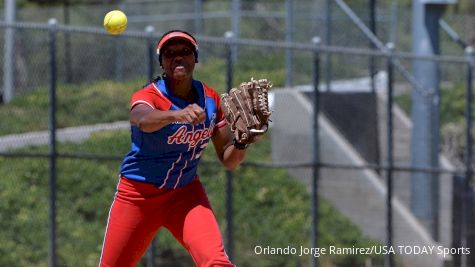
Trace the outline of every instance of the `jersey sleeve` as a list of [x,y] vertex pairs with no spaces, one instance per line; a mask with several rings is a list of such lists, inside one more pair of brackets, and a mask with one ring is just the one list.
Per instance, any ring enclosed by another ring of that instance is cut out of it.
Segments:
[[216,105],[216,111],[217,109],[216,116],[216,122],[215,126],[216,128],[220,128],[226,125],[228,125],[221,107],[221,100],[219,95],[214,89],[210,87],[205,83],[203,82],[206,92],[206,97],[207,97],[211,98]]
[[216,118],[216,127],[219,128],[224,126],[227,125],[227,121],[226,120],[223,112],[221,106],[221,100],[218,94],[216,94],[217,111]]
[[154,109],[163,110],[165,111],[170,109],[171,102],[152,84],[134,93],[131,98],[130,105],[130,110],[137,105],[141,104],[145,104]]

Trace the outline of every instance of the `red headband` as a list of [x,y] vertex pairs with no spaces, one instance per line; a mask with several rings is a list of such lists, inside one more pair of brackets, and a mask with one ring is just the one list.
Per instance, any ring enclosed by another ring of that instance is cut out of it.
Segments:
[[164,45],[167,42],[173,39],[181,39],[189,42],[194,46],[195,50],[198,50],[198,46],[196,42],[192,37],[185,33],[181,32],[171,32],[163,37],[160,41],[157,46],[157,54],[160,54],[160,50]]

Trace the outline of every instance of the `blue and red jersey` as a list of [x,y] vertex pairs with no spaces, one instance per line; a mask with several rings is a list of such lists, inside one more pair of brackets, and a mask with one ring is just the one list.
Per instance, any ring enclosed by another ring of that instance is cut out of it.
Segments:
[[[206,116],[205,122],[197,125],[186,123],[174,122],[154,132],[149,133],[141,131],[136,125],[131,125],[131,139],[132,143],[130,152],[125,156],[120,169],[121,175],[129,179],[151,183],[161,188],[173,189],[183,187],[193,181],[197,174],[197,167],[202,153],[216,129],[227,124],[220,106],[220,99],[216,91],[200,81],[193,80],[192,84],[198,95],[197,104],[205,110]],[[132,94],[130,109],[139,104],[145,104],[154,109],[166,111],[180,110],[191,104],[175,95],[166,85],[165,80],[159,80]]]

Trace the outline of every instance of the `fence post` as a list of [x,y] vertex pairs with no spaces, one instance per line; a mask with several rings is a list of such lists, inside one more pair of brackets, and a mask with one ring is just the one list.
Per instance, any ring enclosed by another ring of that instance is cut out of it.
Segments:
[[[441,76],[440,63],[436,61],[412,58],[412,72],[415,79],[425,88],[424,92],[413,90],[412,94],[411,117],[413,126],[411,130],[411,166],[421,168],[438,168],[440,164],[439,160],[440,140],[440,84]],[[440,177],[438,172],[412,172],[411,177],[411,210],[430,234],[434,241],[439,241],[439,187]],[[435,56],[440,54],[439,19],[443,14],[445,4],[424,4],[425,0],[413,1],[412,16],[412,53],[421,56]]]
[[[393,157],[393,116],[392,112],[393,106],[393,87],[394,65],[393,67],[394,50],[395,48],[393,43],[389,43],[386,45],[390,54],[388,58],[387,65],[388,78],[387,81],[387,108],[386,112],[387,118],[387,162],[386,181],[387,185],[386,206],[386,246],[391,247],[393,243],[393,212],[392,207],[393,185],[393,170],[394,166]],[[386,258],[386,266],[390,267],[394,266],[394,261],[392,253],[387,253]]]
[[[73,64],[71,54],[71,34],[69,31],[65,31],[64,34],[64,63],[65,69],[66,83],[72,83],[73,79],[73,75],[72,64]],[[69,26],[70,22],[70,4],[69,0],[63,0],[63,24]]]
[[[15,29],[12,25],[5,28],[4,39],[4,46],[3,51],[4,51],[3,74],[3,89],[1,102],[8,103],[11,101],[15,93],[14,88],[14,84],[15,76],[14,78],[15,62],[14,58],[15,56]],[[6,23],[15,23],[15,19],[16,7],[14,0],[7,0],[4,5],[5,11],[4,19]]]
[[[149,25],[145,27],[145,32],[146,32],[148,36],[147,41],[147,48],[148,65],[148,77],[149,81],[152,81],[154,77],[154,69],[155,59],[154,61],[155,55],[155,43],[153,37],[154,30],[155,30],[153,26]],[[153,238],[149,247],[147,255],[147,267],[155,267],[156,250],[156,238]]]
[[114,76],[115,80],[118,81],[123,81],[124,79],[124,71],[123,73],[124,67],[124,41],[122,36],[118,35],[115,36],[113,36],[114,41],[113,39],[115,49]]
[[[329,47],[332,43],[332,35],[333,15],[332,0],[326,0],[325,6],[326,10],[325,15],[325,45]],[[332,60],[331,53],[326,53],[325,58],[325,78],[326,90],[327,92],[331,91],[332,71]]]
[[[369,0],[369,13],[370,29],[372,33],[376,36],[377,36],[376,25],[376,0]],[[374,94],[375,90],[375,81],[374,76],[376,73],[376,61],[374,56],[370,56],[369,65],[369,70],[371,85],[371,90]],[[375,49],[376,47],[373,42],[370,41],[369,44],[371,49]]]
[[[226,221],[227,225],[226,230],[226,249],[228,257],[232,260],[234,259],[234,236],[233,232],[234,228],[233,219],[233,185],[234,175],[232,171],[226,170]],[[226,46],[227,50],[226,63],[226,89],[228,93],[232,87],[233,81],[233,69],[234,59],[233,61],[234,53],[234,46],[233,42],[234,37],[234,33],[230,31],[225,32],[225,37],[227,41]]]
[[203,30],[203,22],[202,5],[202,1],[204,0],[194,0],[194,28],[195,34],[200,35],[202,34]]
[[154,66],[156,62],[155,61],[155,42],[153,36],[155,29],[153,26],[150,25],[146,26],[145,31],[147,33],[148,37],[147,41],[148,49],[148,79],[151,80],[154,78]]
[[[473,137],[472,132],[473,124],[472,119],[473,121],[473,80],[474,58],[474,52],[473,47],[469,46],[464,50],[467,58],[467,80],[465,96],[466,100],[465,105],[465,135],[466,141],[464,157],[465,164],[464,195],[463,205],[462,238],[462,246],[473,249],[474,239],[472,217],[473,219],[473,196],[472,189],[473,167],[472,168],[473,160]],[[473,255],[462,255],[461,262],[463,267],[475,265],[475,260]]]
[[[240,34],[240,30],[241,10],[241,0],[232,0],[231,3],[231,13],[232,11],[231,18],[231,24],[233,36],[239,38]],[[238,48],[238,46],[235,42],[232,47],[233,51],[232,52],[232,62],[235,63],[237,62]]]
[[49,177],[49,249],[48,253],[49,257],[49,267],[56,267],[56,207],[56,162],[57,158],[56,141],[56,100],[57,66],[56,57],[57,19],[52,18],[48,21],[49,27],[49,34],[50,38],[49,42],[50,54],[50,79],[49,102]]
[[[318,248],[318,240],[319,218],[318,214],[319,208],[318,191],[319,169],[319,162],[320,164],[319,153],[320,146],[319,143],[319,125],[318,120],[320,108],[319,103],[320,62],[320,51],[321,39],[318,37],[313,37],[312,42],[315,46],[313,62],[313,102],[314,106],[313,111],[313,150],[312,157],[313,155],[312,181],[311,202],[312,200],[311,209],[311,248]],[[319,262],[317,257],[310,256],[310,266],[317,267]]]
[[[464,213],[465,213],[464,209],[465,193],[460,194],[459,192],[465,192],[465,176],[461,175],[453,174],[452,179],[453,190],[452,197],[452,248],[458,248],[463,247],[463,237]],[[452,263],[454,267],[458,267],[462,266],[461,262],[462,254],[454,254]]]

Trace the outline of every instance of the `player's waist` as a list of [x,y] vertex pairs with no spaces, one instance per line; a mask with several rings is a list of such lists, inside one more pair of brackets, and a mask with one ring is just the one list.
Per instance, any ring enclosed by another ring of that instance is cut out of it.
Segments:
[[132,168],[130,169],[125,169],[121,170],[121,176],[131,180],[152,184],[161,188],[167,188],[172,189],[182,187],[193,180],[194,180],[197,175],[197,168],[190,168],[173,171],[162,171],[158,169],[148,168],[150,169],[138,168]]
[[138,204],[149,205],[155,205],[159,202],[162,202],[171,192],[182,189],[195,182],[199,182],[199,177],[195,175],[194,179],[185,186],[176,189],[162,188],[152,183],[131,179],[121,175],[117,188],[118,190],[117,194],[117,198],[122,201],[130,202]]

